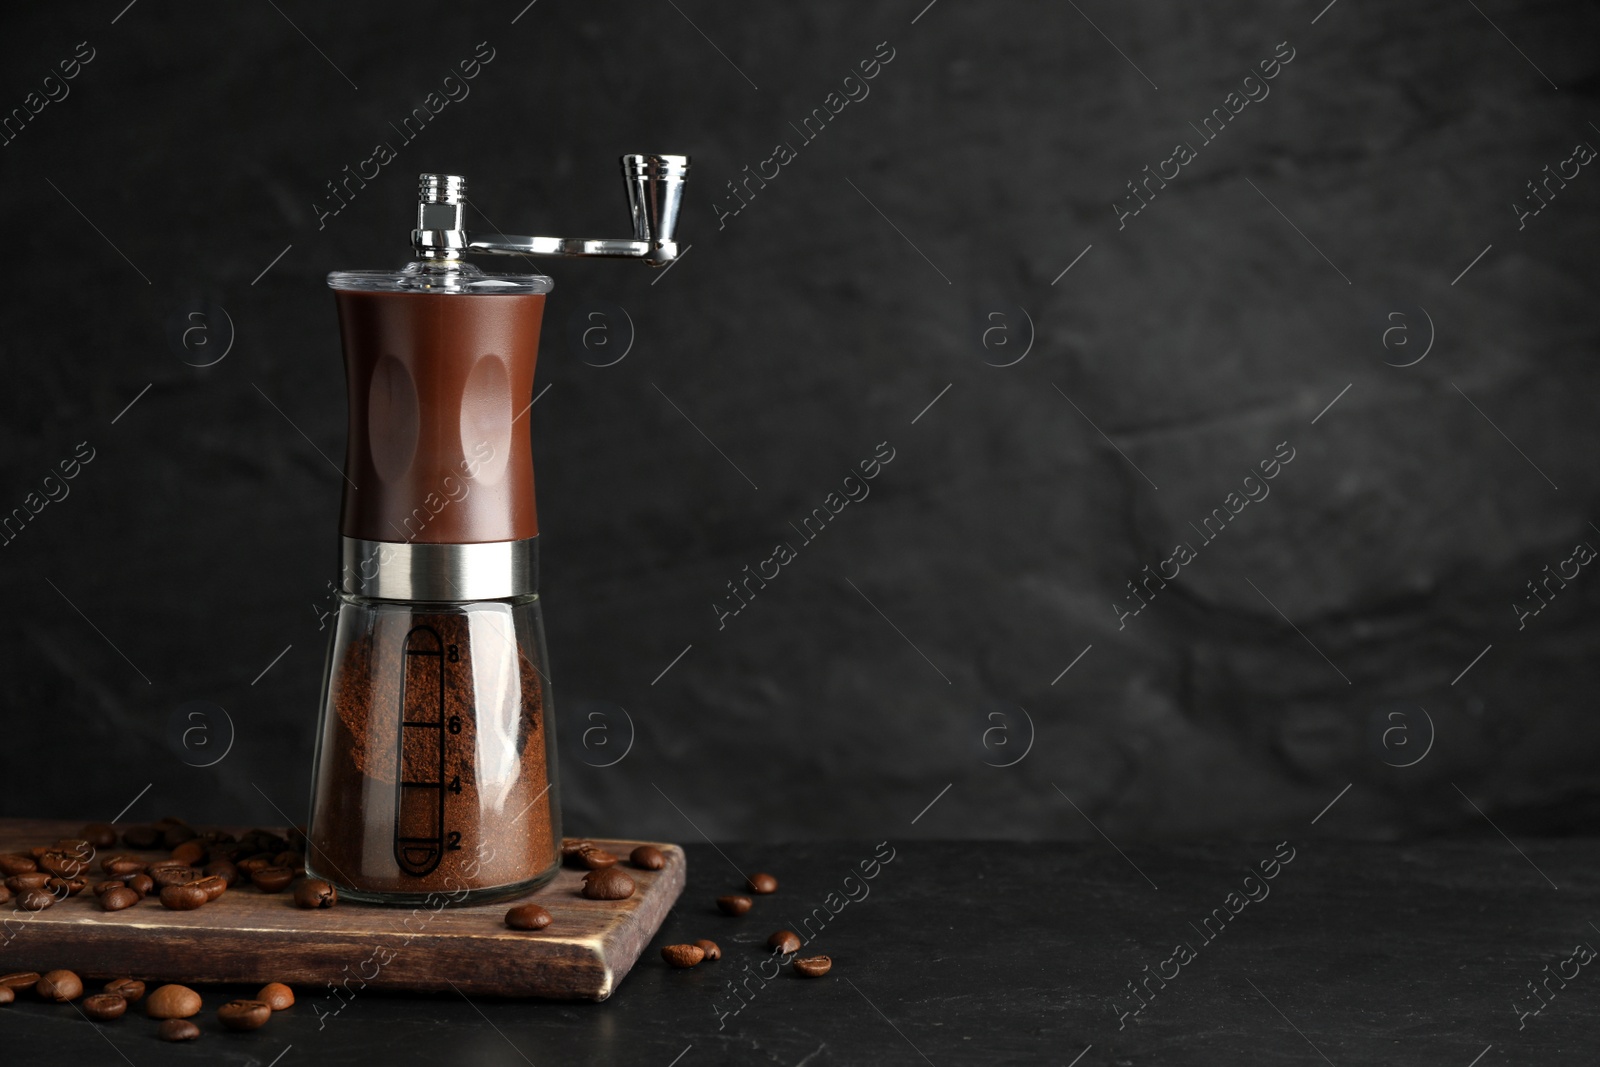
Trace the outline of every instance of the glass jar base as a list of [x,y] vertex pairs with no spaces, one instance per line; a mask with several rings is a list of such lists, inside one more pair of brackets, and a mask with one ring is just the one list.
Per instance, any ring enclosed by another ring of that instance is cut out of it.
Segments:
[[422,905],[435,908],[474,905],[516,898],[551,882],[560,868],[559,860],[556,865],[532,879],[501,886],[465,889],[442,889],[425,892],[383,891],[361,890],[346,886],[342,880],[314,871],[311,864],[307,863],[307,877],[319,878],[335,886],[341,899],[361,903],[393,906]]

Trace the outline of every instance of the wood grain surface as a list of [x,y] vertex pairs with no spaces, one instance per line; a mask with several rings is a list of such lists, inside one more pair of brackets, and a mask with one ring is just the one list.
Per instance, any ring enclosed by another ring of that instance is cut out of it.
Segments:
[[[297,909],[290,891],[267,895],[245,884],[196,911],[170,911],[152,896],[121,912],[105,912],[89,889],[38,913],[17,909],[14,902],[0,905],[0,973],[68,968],[87,978],[133,977],[148,981],[265,983],[271,981],[353,995],[365,988],[578,1000],[605,1000],[631,969],[683,890],[687,862],[680,846],[653,842],[668,860],[661,871],[636,870],[625,858],[641,842],[591,839],[622,858],[620,865],[638,885],[633,897],[620,901],[592,901],[580,896],[583,871],[563,868],[550,884],[520,898],[488,904],[448,907],[370,905],[343,901],[330,910]],[[33,847],[76,836],[82,824],[40,820],[0,819],[0,852],[27,852]],[[503,922],[508,907],[536,901],[554,916],[551,925],[538,932],[511,931]],[[102,856],[129,852],[151,860],[168,857],[165,851],[139,852],[118,847],[96,856],[86,877],[99,881]]]

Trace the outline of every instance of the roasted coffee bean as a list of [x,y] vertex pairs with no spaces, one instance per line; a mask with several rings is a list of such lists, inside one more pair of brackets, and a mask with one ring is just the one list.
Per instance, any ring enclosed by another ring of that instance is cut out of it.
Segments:
[[151,865],[148,874],[155,885],[164,888],[176,885],[183,885],[197,880],[200,876],[198,871],[189,866],[173,863]]
[[0,976],[0,987],[16,989],[24,989],[34,987],[42,976],[37,972],[24,971],[8,973]]
[[128,1001],[119,995],[103,993],[90,996],[83,1001],[81,1009],[89,1018],[100,1021],[107,1021],[121,1017],[126,1012]]
[[182,843],[173,849],[170,857],[173,862],[179,863],[189,866],[201,866],[206,859],[208,851],[206,845],[197,839],[193,839]]
[[176,1018],[167,1018],[158,1028],[158,1036],[163,1040],[176,1042],[197,1039],[201,1032],[197,1026],[186,1019]]
[[251,874],[252,884],[263,892],[270,893],[280,892],[288,887],[295,877],[294,871],[286,867],[272,866],[259,869]]
[[221,877],[230,888],[237,883],[241,873],[235,864],[227,860],[217,860],[206,864],[201,870],[207,877]]
[[224,879],[218,876],[211,876],[197,880],[194,884],[205,893],[207,902],[215,901],[227,891],[228,885]]
[[161,838],[160,832],[153,827],[145,826],[134,826],[123,830],[123,843],[129,848],[145,851],[155,848]]
[[337,893],[334,886],[322,879],[304,879],[296,886],[294,896],[296,905],[305,909],[317,909],[333,907],[337,901]]
[[0,883],[0,904],[4,904],[10,902],[13,896],[13,892],[2,883]]
[[71,970],[53,970],[42,975],[35,987],[36,992],[44,999],[52,1002],[63,1003],[75,1000],[83,993],[82,980]]
[[720,960],[722,954],[719,946],[713,941],[706,939],[699,939],[693,943],[703,951],[705,960],[710,961]]
[[97,897],[114,888],[126,888],[126,880],[119,878],[102,880],[93,885],[92,890]]
[[53,906],[58,899],[46,889],[39,888],[25,890],[16,896],[17,907],[24,910],[38,912]]
[[44,845],[35,846],[30,849],[28,854],[32,856],[36,861],[46,853],[51,850],[50,846]]
[[284,850],[273,857],[273,865],[304,870],[304,857],[302,853],[292,850]]
[[635,892],[635,883],[626,873],[614,867],[608,867],[591,871],[584,879],[582,894],[585,898],[597,900],[619,900],[629,898]]
[[24,874],[13,875],[5,879],[5,885],[12,891],[19,894],[28,890],[44,888],[53,876],[43,871],[35,871]]
[[264,1003],[274,1012],[285,1010],[295,1004],[295,997],[289,986],[281,983],[270,983],[262,988],[255,999]]
[[241,843],[240,851],[232,860],[246,876],[252,870],[272,865],[271,858],[272,854],[255,850],[253,846]]
[[716,898],[717,907],[726,915],[733,916],[740,916],[746,914],[753,907],[753,902],[750,897],[742,895],[729,895]]
[[100,895],[100,902],[103,909],[107,911],[120,911],[137,904],[141,898],[137,893],[123,885],[119,885]]
[[196,883],[166,886],[162,889],[160,895],[161,904],[168,909],[181,911],[197,909],[207,903],[208,898],[205,890]]
[[606,850],[596,847],[591,847],[580,851],[577,855],[577,860],[580,865],[592,871],[610,868],[618,862],[618,857]]
[[100,823],[93,823],[85,826],[80,830],[80,838],[84,839],[97,850],[109,849],[115,847],[117,840],[116,830],[108,824]]
[[153,891],[156,887],[149,875],[140,873],[129,877],[126,881],[127,886],[139,895],[141,899]]
[[8,878],[15,875],[30,873],[37,870],[37,862],[31,857],[16,853],[0,854],[0,874]]
[[52,847],[52,851],[60,852],[70,857],[86,863],[90,862],[95,854],[96,850],[85,838],[64,838],[58,840]]
[[749,876],[747,884],[750,891],[762,895],[770,894],[777,891],[778,883],[775,877],[766,873],[757,873]]
[[630,861],[636,867],[647,870],[662,870],[666,863],[666,857],[659,849],[648,845],[642,845],[633,849],[630,855]]
[[166,849],[175,849],[180,845],[197,837],[198,833],[191,827],[179,820],[164,820],[168,823],[162,831],[162,843]]
[[699,946],[692,944],[676,944],[664,946],[661,950],[662,957],[672,967],[682,969],[690,968],[700,963],[705,958],[705,953]]
[[108,875],[114,877],[124,877],[134,874],[145,872],[148,866],[146,862],[134,856],[122,854],[104,858],[101,862],[101,868]]
[[188,987],[177,984],[165,984],[153,990],[146,999],[146,1014],[153,1019],[181,1019],[193,1016],[201,1010],[202,1002],[200,995]]
[[258,1000],[237,999],[222,1005],[218,1011],[218,1017],[224,1026],[234,1031],[248,1031],[258,1029],[270,1019],[273,1011],[269,1005]]
[[39,868],[53,875],[64,877],[75,877],[82,873],[88,866],[86,859],[65,851],[54,850],[44,853],[38,860]]
[[783,930],[776,932],[769,937],[767,944],[770,949],[785,954],[798,952],[802,946],[800,938],[793,931]]
[[249,878],[256,872],[273,866],[271,855],[255,854],[244,858],[236,860],[235,863],[242,877]]
[[6,1005],[14,1002],[15,998],[15,992],[11,987],[5,986],[0,986],[0,1005]]
[[599,860],[599,866],[607,866],[603,858],[610,854],[591,841],[566,839],[562,848],[562,857],[567,866],[583,869],[599,869],[590,865],[588,857],[592,853],[598,854],[595,858]]
[[798,958],[793,961],[793,967],[796,972],[803,977],[810,978],[820,977],[827,974],[831,969],[831,958],[825,955]]
[[523,930],[539,930],[549,925],[554,919],[547,910],[537,904],[527,903],[510,908],[504,918],[505,924],[512,929]]
[[129,978],[120,978],[107,982],[103,992],[120,996],[129,1002],[136,1002],[144,996],[145,990],[145,984],[141,981]]
[[60,877],[52,877],[46,884],[46,888],[61,899],[79,895],[87,886],[87,880],[81,877],[64,878]]

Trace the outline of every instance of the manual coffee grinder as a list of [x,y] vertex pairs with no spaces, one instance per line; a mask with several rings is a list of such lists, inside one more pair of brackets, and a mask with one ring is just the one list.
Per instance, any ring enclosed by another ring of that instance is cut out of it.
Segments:
[[663,268],[680,254],[674,234],[689,159],[669,154],[622,157],[633,230],[631,239],[575,239],[474,233],[464,229],[465,177],[421,174],[413,262],[398,271],[338,271],[327,277],[336,298],[347,378],[349,422],[344,474],[339,605],[327,660],[308,835],[306,869],[353,899],[384,903],[463,902],[515,895],[552,879],[559,865],[561,832],[552,708],[537,583],[537,533],[529,422],[542,310],[553,281],[542,274],[488,274],[463,259],[468,254],[623,258]]

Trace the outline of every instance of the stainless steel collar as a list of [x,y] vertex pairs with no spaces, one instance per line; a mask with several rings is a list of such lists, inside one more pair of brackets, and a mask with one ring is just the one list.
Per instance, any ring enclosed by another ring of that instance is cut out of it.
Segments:
[[513,541],[466,544],[432,544],[381,542],[342,537],[341,586],[345,593],[371,598],[402,601],[465,601],[499,599],[537,593],[538,570],[537,537]]

